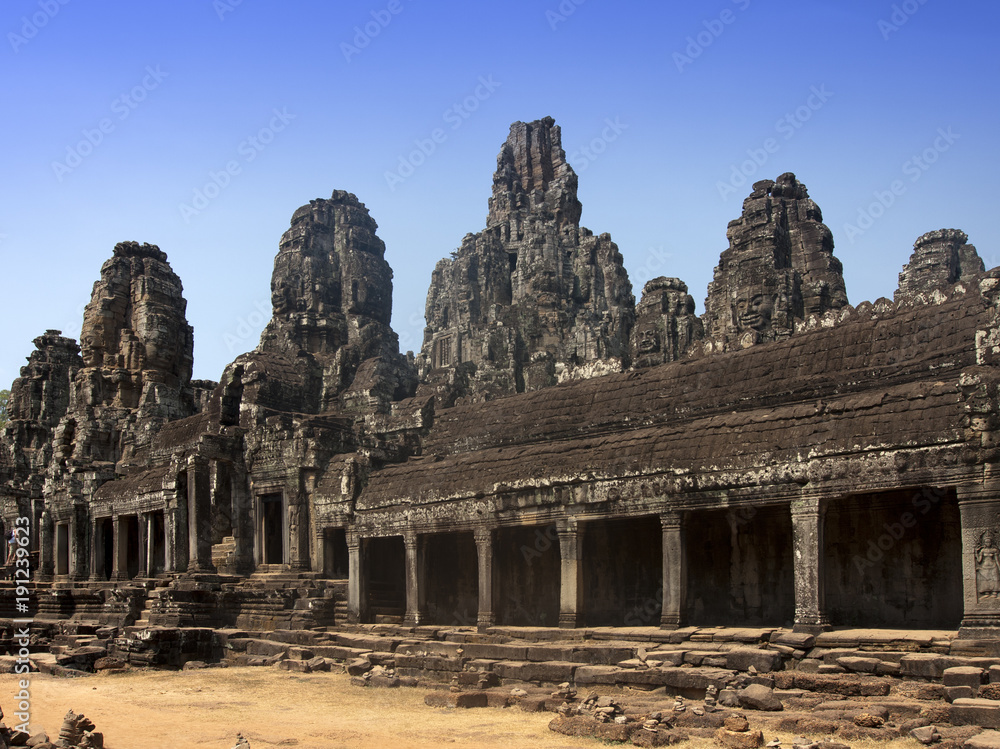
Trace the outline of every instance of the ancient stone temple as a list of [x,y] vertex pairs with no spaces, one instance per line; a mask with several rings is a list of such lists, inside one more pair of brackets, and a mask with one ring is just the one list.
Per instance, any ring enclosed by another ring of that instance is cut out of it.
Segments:
[[[356,196],[340,190],[297,209],[278,247],[271,284],[272,316],[256,349],[236,358],[214,383],[191,380],[192,338],[180,281],[157,246],[118,244],[95,285],[79,344],[51,329],[40,336],[12,391],[9,423],[0,438],[0,509],[6,527],[28,515],[40,621],[93,620],[140,629],[155,625],[276,629],[377,622],[455,626],[774,626],[816,631],[832,626],[958,629],[987,640],[1000,634],[1000,486],[996,478],[1000,345],[1000,272],[987,271],[964,233],[948,228],[919,237],[894,296],[850,306],[832,236],[804,185],[791,173],[757,183],[728,232],[701,318],[683,280],[663,277],[648,281],[637,304],[616,244],[582,227],[576,177],[562,151],[560,129],[548,118],[514,125],[499,154],[485,230],[467,235],[431,275],[423,350],[416,357],[402,355],[391,326],[392,276],[374,220]],[[129,640],[138,659],[152,647],[149,635]]]

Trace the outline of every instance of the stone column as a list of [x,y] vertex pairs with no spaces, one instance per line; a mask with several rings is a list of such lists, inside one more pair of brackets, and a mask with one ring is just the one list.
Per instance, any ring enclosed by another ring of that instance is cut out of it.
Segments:
[[127,529],[125,517],[117,516],[113,516],[112,521],[113,536],[112,553],[112,569],[111,580],[127,580]]
[[210,522],[209,516],[211,500],[210,466],[208,460],[200,456],[194,455],[188,459],[188,500],[187,504],[188,514],[188,572],[206,572],[212,570],[211,551]]
[[54,574],[54,560],[56,551],[54,547],[54,530],[49,511],[42,511],[39,526],[39,547],[38,578],[41,582],[51,580]]
[[188,554],[186,497],[181,501],[176,500],[169,505],[165,511],[164,521],[165,539],[165,572],[185,572],[188,567]]
[[667,512],[660,515],[662,535],[662,604],[660,626],[664,629],[675,629],[682,625],[683,612],[686,601],[686,550],[684,544],[681,515],[677,512]]
[[561,576],[559,628],[575,628],[582,625],[582,563],[581,558],[583,530],[574,518],[560,523],[557,527],[561,561]]
[[144,553],[146,561],[145,571],[147,576],[151,577],[157,574],[155,566],[155,513],[151,512],[145,515],[140,521],[140,525],[145,528],[145,540]]
[[426,619],[424,556],[419,536],[414,531],[407,531],[404,535],[406,586],[406,612],[404,623],[409,626],[417,626],[424,623]]
[[254,553],[254,519],[256,515],[253,506],[252,496],[248,489],[245,475],[230,468],[233,515],[233,532],[235,545],[234,556],[234,563],[237,574],[252,574],[255,568]]
[[329,578],[331,572],[328,568],[327,561],[327,552],[325,539],[327,535],[327,530],[316,526],[313,536],[312,544],[313,548],[312,552],[315,563],[316,570],[322,578]]
[[480,631],[484,630],[495,625],[496,617],[494,609],[493,584],[494,549],[492,528],[480,528],[475,531],[475,540],[477,548],[478,564],[478,595],[479,599],[477,625]]
[[89,579],[92,581],[99,581],[103,579],[107,571],[104,570],[103,557],[104,536],[103,525],[100,519],[92,519],[90,526],[91,530],[90,535],[90,563],[89,567],[90,573]]
[[86,580],[89,572],[89,557],[86,531],[92,527],[88,508],[82,504],[74,506],[74,510],[70,518],[68,546],[69,574],[74,580]]
[[148,522],[149,515],[140,513],[137,517],[138,543],[139,563],[137,577],[144,578],[148,576],[151,565],[151,556],[149,552],[148,533]]
[[[987,639],[1000,637],[1000,585],[1000,486],[986,486],[959,487],[957,493],[961,522],[962,547],[961,552],[964,610],[959,637],[963,639]],[[927,489],[926,501],[935,503],[946,500],[944,490]]]
[[792,501],[790,508],[793,530],[794,591],[795,601],[794,630],[815,633],[827,628],[829,622],[824,610],[823,579],[823,528],[825,507],[819,497]]
[[363,570],[361,549],[362,539],[355,533],[348,531],[347,538],[349,557],[348,606],[348,619],[350,623],[357,623],[362,621],[365,613],[363,609],[364,594],[365,588],[363,581],[364,569]]

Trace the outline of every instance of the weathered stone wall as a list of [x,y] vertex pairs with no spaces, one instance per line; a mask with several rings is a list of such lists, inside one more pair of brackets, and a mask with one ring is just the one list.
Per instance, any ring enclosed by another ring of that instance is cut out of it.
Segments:
[[902,491],[837,499],[826,511],[827,556],[825,585],[827,606],[832,624],[844,626],[852,625],[927,628],[956,628],[962,619],[961,541],[960,516],[954,493],[927,486]]

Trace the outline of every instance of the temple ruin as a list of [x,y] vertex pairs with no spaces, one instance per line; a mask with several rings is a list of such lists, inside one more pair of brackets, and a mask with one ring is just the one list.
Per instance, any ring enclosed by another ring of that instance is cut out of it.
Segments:
[[11,390],[10,419],[0,438],[0,510],[5,530],[29,516],[38,621],[92,621],[120,627],[300,629],[360,622],[451,627],[780,627],[813,634],[835,626],[954,630],[973,640],[996,638],[1000,627],[1000,488],[992,469],[999,457],[1000,273],[986,269],[964,232],[945,228],[918,237],[893,297],[850,305],[832,235],[804,184],[793,173],[757,182],[728,231],[700,318],[684,281],[663,277],[647,282],[637,303],[620,252],[610,236],[581,227],[576,175],[565,159],[559,127],[550,118],[513,125],[498,157],[485,228],[467,236],[431,274],[422,350],[403,355],[390,324],[393,282],[375,221],[354,194],[339,190],[297,209],[279,243],[271,285],[273,314],[255,349],[236,358],[215,382],[192,380],[193,336],[180,283],[161,248],[133,242],[118,243],[95,284],[78,342],[50,329],[42,334]]

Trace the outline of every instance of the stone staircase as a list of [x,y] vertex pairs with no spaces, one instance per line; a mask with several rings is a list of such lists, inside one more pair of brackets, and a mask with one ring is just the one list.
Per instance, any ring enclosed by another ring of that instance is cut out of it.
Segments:
[[307,661],[319,656],[339,663],[362,658],[393,668],[399,676],[411,676],[430,683],[450,683],[457,675],[468,672],[493,674],[498,684],[548,686],[568,682],[581,689],[598,686],[647,691],[660,689],[694,699],[702,696],[709,684],[721,689],[739,675],[762,679],[778,689],[813,691],[850,697],[886,696],[901,683],[924,685],[915,690],[936,700],[977,697],[969,677],[960,685],[947,677],[957,669],[976,674],[982,684],[1000,681],[1000,648],[991,641],[962,641],[951,631],[842,630],[811,635],[778,628],[729,629],[691,628],[668,631],[655,628],[595,628],[574,630],[525,627],[495,627],[481,633],[472,628],[407,627],[377,623],[303,632],[278,631],[265,633],[231,631],[226,634],[227,659],[236,664],[260,665],[254,658]]
[[[481,633],[472,628],[410,627],[378,624],[303,631],[252,632],[233,630],[221,633],[225,662],[235,666],[270,666],[296,672],[346,670],[360,686],[416,686],[445,691],[427,704],[454,706],[494,706],[556,711],[567,702],[560,693],[617,695],[636,711],[668,711],[675,700],[702,701],[711,686],[720,696],[720,706],[744,708],[737,695],[755,684],[772,691],[783,711],[767,713],[770,729],[801,733],[819,730],[845,738],[887,740],[930,724],[959,743],[973,733],[971,726],[1000,728],[1000,651],[994,642],[960,640],[953,631],[840,630],[813,635],[777,628],[732,629],[691,627],[670,632],[654,628],[593,628],[572,630],[524,627],[495,627]],[[679,716],[677,724],[693,731],[718,729],[724,715],[700,711]]]
[[[345,671],[354,676],[377,673],[377,678],[356,679],[363,686],[418,686],[440,690],[492,690],[491,696],[476,698],[476,704],[507,704],[515,687],[531,695],[537,709],[555,709],[565,701],[550,694],[557,685],[587,694],[626,695],[632,703],[653,705],[677,699],[701,701],[711,686],[720,696],[720,704],[748,686],[759,685],[771,690],[784,706],[782,730],[803,730],[814,722],[874,708],[894,717],[887,724],[870,727],[869,738],[892,738],[884,731],[915,721],[1000,728],[1000,642],[963,640],[952,631],[840,630],[811,635],[780,628],[687,628],[671,631],[654,628],[585,628],[494,627],[482,632],[470,627],[408,626],[383,624],[265,630],[260,629],[144,626],[149,617],[147,608],[134,626],[122,628],[66,622],[44,624],[49,653],[38,653],[36,666],[54,673],[88,671],[104,652],[139,666],[181,666],[191,661],[239,666],[269,666],[295,672]],[[7,659],[0,659],[0,671],[12,665]]]

